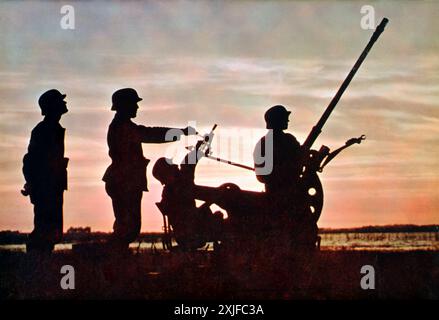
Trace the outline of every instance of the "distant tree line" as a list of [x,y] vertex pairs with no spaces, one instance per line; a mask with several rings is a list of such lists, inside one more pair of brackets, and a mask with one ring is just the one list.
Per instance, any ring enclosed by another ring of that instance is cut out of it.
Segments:
[[[63,243],[81,242],[92,241],[103,241],[108,240],[111,234],[110,232],[92,232],[90,227],[82,227],[78,228],[69,228],[63,236]],[[16,231],[7,230],[5,231],[0,231],[0,244],[6,245],[7,244],[25,244],[29,233],[23,233]],[[141,233],[138,238],[138,241],[143,242],[155,242],[161,240],[162,233]]]
[[[327,228],[321,228],[319,231],[320,234],[343,233],[403,233],[426,232],[439,232],[439,225],[425,225],[421,226],[417,225],[386,225],[384,226],[368,226],[356,228],[339,228],[335,229]],[[77,228],[69,228],[64,235],[63,240],[64,243],[91,241],[105,241],[110,237],[111,233],[103,232],[92,232],[90,227],[81,227]],[[7,231],[0,231],[0,244],[25,244],[28,234],[17,231],[5,230]],[[160,240],[163,234],[158,232],[152,233],[141,233],[137,240],[141,242],[155,242]]]
[[326,233],[403,233],[426,232],[439,232],[439,225],[421,225],[423,226],[415,225],[386,225],[384,226],[367,226],[355,228],[343,228],[337,229],[325,228],[321,228],[318,232],[323,234]]

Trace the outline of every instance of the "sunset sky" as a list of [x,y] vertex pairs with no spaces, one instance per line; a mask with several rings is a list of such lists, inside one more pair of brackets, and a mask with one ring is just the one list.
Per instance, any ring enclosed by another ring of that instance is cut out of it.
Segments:
[[[252,150],[257,141],[265,132],[264,111],[273,104],[282,104],[292,111],[289,131],[302,142],[321,115],[371,36],[373,30],[363,30],[360,25],[362,4],[370,4],[375,8],[376,24],[385,16],[391,21],[342,98],[313,148],[319,149],[321,143],[337,149],[349,138],[365,134],[368,140],[345,151],[326,168],[321,177],[325,192],[325,203],[319,226],[332,228],[390,224],[437,224],[439,205],[439,2],[397,1],[176,1],[115,2],[85,1],[42,2],[3,1],[0,7],[0,230],[31,231],[33,226],[33,206],[19,193],[24,181],[21,171],[23,156],[26,152],[32,128],[42,119],[36,100],[45,91],[54,87],[66,94],[69,111],[60,121],[66,129],[66,155],[69,159],[69,190],[65,193],[64,212],[64,229],[73,226],[89,226],[94,230],[111,231],[113,221],[113,211],[101,178],[110,161],[106,140],[107,128],[114,114],[110,109],[112,93],[119,88],[134,87],[143,99],[135,122],[144,125],[186,127],[191,120],[196,122],[198,131],[205,133],[217,122],[214,144],[215,155],[252,166]],[[161,186],[150,174],[156,158],[184,150],[185,140],[175,144],[143,145],[145,156],[153,161],[148,167],[149,193],[144,193],[142,205],[142,231],[161,231],[162,218],[154,203],[160,200]],[[262,190],[263,186],[254,178],[254,173],[203,159],[196,171],[196,183],[217,186],[225,182],[236,182],[242,189]],[[60,9],[67,3],[75,8],[75,30],[62,30]]]

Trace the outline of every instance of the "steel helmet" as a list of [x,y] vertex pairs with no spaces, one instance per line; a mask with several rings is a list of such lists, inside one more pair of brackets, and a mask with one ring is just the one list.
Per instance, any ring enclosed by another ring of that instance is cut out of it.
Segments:
[[55,89],[51,89],[43,93],[40,97],[38,101],[39,107],[40,105],[42,115],[44,116],[55,111],[60,112],[63,114],[68,112],[68,110],[64,101],[64,99],[66,96],[65,94],[61,94],[59,91]]
[[277,105],[268,109],[265,113],[264,118],[266,122],[266,128],[268,129],[272,129],[279,128],[283,124],[285,120],[288,120],[288,118],[291,113],[291,111],[287,111],[285,107],[281,105]]
[[177,165],[173,164],[171,159],[163,157],[160,157],[155,163],[152,170],[152,175],[163,184],[167,179],[167,178],[171,172],[170,171],[173,167],[178,169]]
[[112,105],[111,110],[118,110],[118,108],[125,105],[130,104],[136,103],[143,100],[143,99],[139,97],[135,89],[129,88],[124,88],[118,90],[113,93],[112,98]]

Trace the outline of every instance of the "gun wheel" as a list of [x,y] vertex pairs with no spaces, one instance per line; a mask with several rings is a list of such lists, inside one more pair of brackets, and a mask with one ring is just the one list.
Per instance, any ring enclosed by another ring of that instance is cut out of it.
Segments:
[[306,175],[302,184],[302,190],[301,194],[303,195],[304,203],[303,201],[305,213],[311,215],[316,223],[320,217],[322,211],[324,198],[323,189],[320,179],[316,172]]

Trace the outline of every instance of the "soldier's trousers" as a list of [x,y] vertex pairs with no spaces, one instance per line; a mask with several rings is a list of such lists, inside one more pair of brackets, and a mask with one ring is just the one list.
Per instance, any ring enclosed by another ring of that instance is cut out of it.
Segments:
[[139,236],[141,227],[141,203],[143,192],[142,190],[135,190],[130,192],[126,190],[121,190],[118,188],[112,188],[107,185],[106,190],[112,201],[113,209],[115,217],[115,221],[113,227],[113,240],[120,243],[123,246],[128,246],[129,243],[134,241]]
[[30,235],[29,235],[26,247],[28,252],[33,251],[38,251],[51,252],[53,249],[55,244],[61,241],[63,232],[63,191],[59,191],[57,192],[42,193],[40,194],[31,196],[31,200],[34,205],[34,228]]

